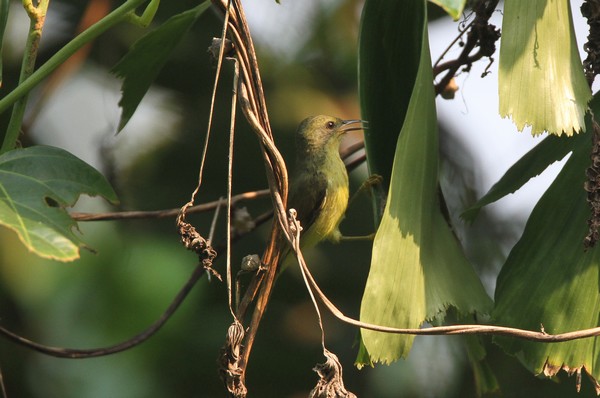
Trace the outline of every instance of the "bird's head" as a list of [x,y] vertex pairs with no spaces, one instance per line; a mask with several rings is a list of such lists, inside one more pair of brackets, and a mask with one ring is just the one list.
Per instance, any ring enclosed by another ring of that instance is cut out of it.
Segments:
[[359,120],[344,120],[334,117],[323,115],[309,117],[303,120],[298,128],[296,136],[296,143],[298,150],[298,155],[333,147],[337,150],[342,135],[348,131],[359,130],[363,129],[363,121]]

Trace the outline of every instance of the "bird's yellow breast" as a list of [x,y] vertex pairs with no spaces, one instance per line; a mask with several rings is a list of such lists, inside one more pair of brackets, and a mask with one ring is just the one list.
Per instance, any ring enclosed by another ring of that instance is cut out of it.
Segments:
[[348,177],[344,163],[337,156],[328,160],[328,164],[322,169],[326,171],[324,176],[327,180],[327,191],[319,216],[311,227],[310,233],[315,235],[314,237],[317,242],[324,239],[328,239],[336,242],[340,240],[341,236],[338,227],[344,216],[348,204],[349,194],[349,188]]

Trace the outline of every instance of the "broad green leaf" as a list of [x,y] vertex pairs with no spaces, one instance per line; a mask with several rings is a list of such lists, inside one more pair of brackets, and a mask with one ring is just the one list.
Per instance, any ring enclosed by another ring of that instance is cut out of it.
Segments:
[[461,15],[466,3],[466,0],[429,0],[433,3],[436,4],[446,11],[454,20],[458,20]]
[[0,223],[17,232],[20,239],[29,250],[42,257],[63,261],[70,261],[79,257],[80,238],[72,231],[76,224],[63,208],[74,205],[81,194],[100,195],[113,202],[117,201],[116,195],[108,183],[99,172],[81,160],[61,149],[43,146],[37,146],[25,149],[18,149],[7,152],[0,156]]
[[[416,78],[405,77],[414,81],[410,101],[396,148],[390,188],[382,221],[375,237],[371,267],[361,305],[361,321],[391,327],[418,328],[427,320],[443,319],[446,308],[453,306],[462,314],[478,311],[488,311],[491,307],[491,301],[452,233],[441,212],[438,194],[438,135],[431,63],[427,34],[427,26],[424,18],[419,35],[413,38],[406,37],[402,39],[414,43],[420,43],[420,65]],[[361,335],[364,348],[359,359],[363,363],[377,362],[388,363],[408,355],[414,336],[381,333],[363,329]],[[425,2],[415,0],[422,8],[425,16]],[[371,134],[376,135],[378,131],[370,128]],[[365,351],[371,360],[364,360]],[[381,58],[372,62],[385,62]]]
[[515,192],[531,179],[539,175],[549,166],[553,163],[562,159],[573,149],[575,141],[565,136],[550,135],[537,145],[521,158],[512,166],[508,170],[497,183],[493,185],[485,195],[463,213],[462,216],[465,220],[470,221],[474,220],[482,207],[494,202],[506,196]]
[[122,97],[119,103],[123,111],[119,124],[118,131],[122,130],[134,113],[142,99],[162,69],[173,50],[201,15],[210,7],[211,3],[207,0],[198,6],[192,9],[172,17],[159,27],[142,38],[133,45],[131,49],[111,71],[124,79],[122,87]]
[[[530,215],[522,236],[509,255],[498,278],[496,293],[496,307],[492,313],[496,324],[539,331],[543,327],[546,332],[554,334],[600,326],[600,293],[598,288],[600,260],[600,245],[585,251],[583,244],[588,229],[587,220],[590,214],[583,185],[585,180],[585,171],[590,161],[591,138],[587,132],[577,137],[573,153],[553,183],[540,200]],[[582,370],[592,377],[598,391],[600,374],[600,341],[596,337],[555,344],[537,343],[511,338],[495,338],[495,342],[499,344],[509,353],[516,355],[534,373],[552,376],[562,369],[571,372]],[[594,112],[600,112],[600,101],[595,99],[592,104]]]
[[499,78],[499,105],[501,117],[511,117],[519,130],[530,124],[534,135],[547,131],[552,134],[565,134],[569,136],[584,129],[584,117],[591,94],[583,73],[582,63],[579,57],[573,26],[569,0],[506,0],[504,4],[504,12],[500,53]]

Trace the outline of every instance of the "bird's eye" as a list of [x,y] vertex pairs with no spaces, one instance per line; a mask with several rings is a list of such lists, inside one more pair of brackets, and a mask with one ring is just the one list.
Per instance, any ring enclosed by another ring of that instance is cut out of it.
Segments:
[[331,129],[333,129],[335,125],[333,121],[330,121],[326,123],[326,128]]

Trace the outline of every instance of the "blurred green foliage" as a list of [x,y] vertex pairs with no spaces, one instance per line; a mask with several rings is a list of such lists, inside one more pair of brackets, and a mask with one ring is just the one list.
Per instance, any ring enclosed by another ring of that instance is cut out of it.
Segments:
[[[53,263],[26,252],[13,232],[0,228],[0,319],[3,326],[43,344],[76,348],[106,347],[134,336],[159,317],[191,273],[197,259],[179,244],[173,220],[147,220],[139,221],[86,223],[80,229],[96,253],[83,253],[81,261],[71,264]],[[202,279],[174,317],[152,339],[127,352],[97,359],[71,360],[46,357],[0,338],[0,366],[9,397],[129,397],[215,397],[225,395],[216,371],[216,359],[230,321],[223,284],[213,279],[210,283]],[[221,35],[220,20],[208,12],[175,50],[156,79],[156,86],[169,91],[179,117],[177,123],[154,133],[165,137],[159,144],[131,159],[116,159],[118,141],[110,141],[115,130],[104,132],[107,141],[83,142],[72,136],[71,146],[83,151],[96,144],[95,151],[103,156],[103,170],[120,196],[122,209],[150,210],[179,207],[187,201],[195,185],[214,75],[206,51],[212,37]],[[318,9],[312,21],[298,36],[304,43],[285,59],[265,43],[256,43],[276,143],[287,159],[293,159],[291,136],[299,120],[310,114],[323,113],[349,118],[358,116],[356,54],[360,0],[341,0]],[[319,346],[319,332],[308,297],[297,272],[291,270],[280,278],[254,348],[247,378],[252,397],[305,397],[318,378],[311,368],[323,360]],[[341,358],[347,389],[364,397],[474,397],[473,379],[462,344],[455,338],[419,338],[408,360],[390,366],[358,370],[351,365],[356,355],[357,331],[325,314],[328,347]],[[357,317],[370,259],[370,245],[365,242],[334,244],[325,243],[307,255],[309,264],[319,264],[313,272],[327,294],[347,315]],[[226,64],[219,92],[205,178],[198,200],[204,202],[224,196],[231,82],[231,67]],[[514,358],[508,357],[486,340],[490,361],[506,397],[574,396],[573,382],[558,384],[533,378]],[[236,193],[267,187],[257,139],[240,116],[237,125],[233,187]],[[123,23],[96,40],[85,63],[100,73],[108,72],[146,31]],[[49,15],[61,23],[47,25],[38,62],[43,62],[72,37],[88,1],[53,0]],[[341,227],[345,235],[361,235],[372,231],[370,199],[363,197],[353,205]],[[269,230],[265,225],[235,244],[232,263],[238,264],[243,255],[262,252]],[[468,255],[477,259],[482,272],[496,272],[488,267],[500,257],[497,242],[481,249],[484,243],[468,245]],[[195,0],[163,1],[151,29],[175,14],[198,5]],[[499,241],[507,237],[495,229],[492,216],[484,211],[469,234],[474,237],[484,231]],[[21,144],[52,143],[53,137],[44,136],[45,126],[37,126],[38,133],[32,133],[35,120],[26,120]],[[3,91],[15,86],[18,73],[19,59],[4,57]],[[441,138],[447,154],[465,150],[449,133]],[[207,233],[212,213],[189,217],[198,228]],[[268,199],[247,204],[253,216],[271,207]],[[353,190],[366,178],[364,167],[351,174]],[[52,114],[54,123],[69,125],[73,114]],[[451,209],[460,207],[461,192],[449,196]],[[446,185],[469,192],[476,188],[452,181]],[[92,201],[82,205],[89,210],[102,210],[104,205]],[[446,162],[446,166],[470,169],[472,164]],[[217,242],[224,236],[223,221],[217,229]],[[8,115],[1,114],[0,131],[4,131]],[[221,258],[215,266],[222,273],[225,264]],[[33,92],[33,101],[41,98],[41,91]],[[49,97],[46,102],[59,101],[60,97]],[[117,115],[110,122],[117,127]]]

